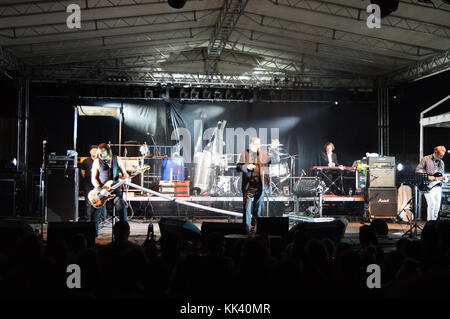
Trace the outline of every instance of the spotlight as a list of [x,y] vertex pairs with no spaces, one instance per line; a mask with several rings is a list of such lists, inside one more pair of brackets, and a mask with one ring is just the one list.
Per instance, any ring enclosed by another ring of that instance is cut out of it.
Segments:
[[397,98],[396,94],[395,96],[394,94],[393,99],[396,100]]
[[147,98],[153,98],[153,90],[149,89],[145,89],[144,92],[144,97]]
[[339,105],[339,101],[337,100],[335,100],[334,103],[335,105]]
[[17,166],[17,161],[15,157],[12,162],[13,165],[16,166]]
[[214,99],[222,99],[223,93],[221,91],[217,90],[214,92]]
[[180,98],[185,99],[189,98],[190,94],[189,90],[184,88],[182,88],[180,92]]
[[243,100],[245,99],[244,95],[244,91],[242,90],[238,90],[236,93],[236,99],[239,100]]
[[198,91],[194,89],[192,89],[191,94],[191,99],[199,99],[199,91]]
[[186,0],[169,0],[168,2],[169,6],[176,9],[180,9],[183,8],[186,2]]
[[232,90],[228,89],[227,89],[225,94],[226,98],[226,99],[230,100],[234,99],[234,92]]
[[403,164],[401,163],[400,162],[397,166],[397,170],[400,171],[402,171],[404,168]]

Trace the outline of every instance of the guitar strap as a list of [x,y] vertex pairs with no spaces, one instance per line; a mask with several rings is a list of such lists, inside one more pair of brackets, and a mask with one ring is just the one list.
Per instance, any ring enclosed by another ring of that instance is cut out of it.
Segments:
[[113,181],[115,181],[115,182],[119,180],[119,173],[121,172],[123,174],[122,170],[118,164],[117,157],[118,156],[113,156],[112,162],[113,176]]

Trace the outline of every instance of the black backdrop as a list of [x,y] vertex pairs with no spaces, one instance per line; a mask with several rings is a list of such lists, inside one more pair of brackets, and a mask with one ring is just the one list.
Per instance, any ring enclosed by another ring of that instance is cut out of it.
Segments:
[[[67,98],[49,98],[39,97],[32,100],[32,137],[31,141],[32,151],[31,157],[35,167],[40,164],[41,141],[45,138],[48,142],[48,151],[63,154],[69,149],[73,149],[73,139],[74,105],[106,105],[123,106],[124,122],[122,134],[122,142],[133,140],[142,143],[153,144],[148,133],[153,135],[158,145],[173,145],[176,141],[170,140],[173,127],[170,120],[171,108],[177,111],[183,121],[178,121],[179,126],[185,126],[194,138],[193,130],[194,120],[203,120],[204,129],[215,127],[220,120],[227,120],[227,128],[257,129],[267,128],[269,142],[271,129],[279,129],[280,142],[285,145],[285,150],[290,154],[298,154],[297,167],[307,169],[311,166],[318,164],[320,150],[327,141],[331,141],[335,144],[339,162],[344,165],[351,165],[355,159],[359,159],[367,152],[377,152],[377,109],[375,104],[356,105],[352,104],[337,105],[326,103],[267,103],[263,102],[249,103],[213,103],[209,102],[197,103],[166,103],[162,101],[126,100],[87,100],[77,101]],[[90,145],[106,142],[118,143],[119,129],[119,119],[110,117],[80,117],[78,127],[78,151],[81,156],[87,156]]]

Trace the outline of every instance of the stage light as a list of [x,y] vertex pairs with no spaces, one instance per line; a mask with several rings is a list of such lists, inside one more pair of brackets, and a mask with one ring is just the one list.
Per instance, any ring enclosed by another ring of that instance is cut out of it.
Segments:
[[221,91],[217,90],[214,92],[214,99],[222,99],[223,93]]
[[198,91],[194,89],[192,89],[191,94],[191,99],[199,99],[199,95],[200,95],[199,91]]
[[335,100],[334,103],[335,105],[339,105],[339,101]]
[[394,94],[393,99],[396,100],[397,98],[396,94],[395,96]]
[[404,168],[403,164],[401,163],[400,162],[397,166],[397,170],[400,171],[402,171]]
[[144,92],[144,97],[147,98],[153,98],[153,90],[149,89],[145,89]]
[[17,161],[15,157],[12,162],[13,165],[16,166],[17,166]]
[[190,94],[189,90],[183,88],[182,90],[181,88],[180,94],[180,98],[185,99],[189,98]]
[[239,100],[243,100],[245,99],[244,95],[244,91],[242,90],[240,90],[236,92],[236,99]]
[[381,18],[383,18],[394,12],[398,9],[399,1],[400,0],[370,0],[371,4],[375,4],[379,6],[381,11]]
[[169,6],[176,9],[180,9],[183,8],[186,2],[186,0],[169,0],[168,2]]
[[227,88],[225,95],[226,99],[230,100],[234,99],[234,92],[232,90],[228,89]]
[[211,99],[212,95],[212,91],[207,89],[204,89],[202,93],[203,100],[204,99]]

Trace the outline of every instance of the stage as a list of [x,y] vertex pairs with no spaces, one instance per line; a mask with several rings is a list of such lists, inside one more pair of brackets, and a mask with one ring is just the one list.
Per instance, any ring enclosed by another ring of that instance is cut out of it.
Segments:
[[[130,241],[139,245],[143,244],[146,240],[149,223],[152,223],[156,241],[160,240],[161,234],[158,223],[160,218],[155,218],[150,221],[142,218],[134,218],[129,220],[130,228]],[[387,236],[379,238],[379,244],[387,249],[394,249],[396,241],[402,238],[403,234],[410,229],[410,225],[397,223],[387,220],[389,231]],[[370,225],[370,223],[355,219],[351,219],[346,228],[344,236],[341,242],[346,243],[356,248],[359,246],[359,228],[364,225]],[[99,230],[99,235],[95,242],[98,245],[106,245],[112,242],[112,230],[111,223],[107,222],[106,224],[102,223]],[[210,222],[224,223],[228,222],[233,223],[241,223],[241,219],[235,219],[231,221],[225,218],[205,219],[200,219],[196,218],[192,219],[184,218],[175,218],[191,222],[200,229],[203,222]],[[40,224],[30,224],[37,232],[41,231]],[[46,241],[47,237],[47,223],[43,228],[44,232],[43,237]],[[418,224],[422,229],[426,221],[419,221]]]

